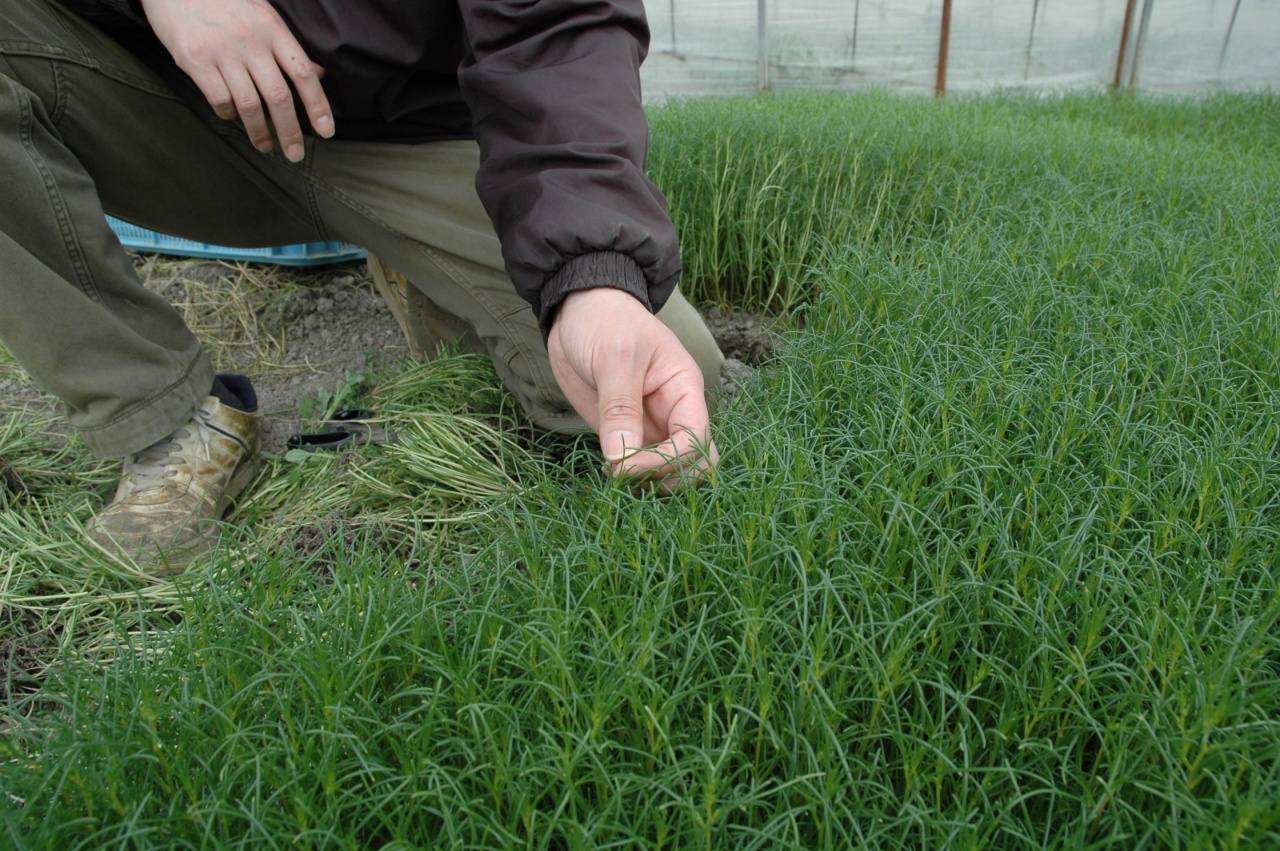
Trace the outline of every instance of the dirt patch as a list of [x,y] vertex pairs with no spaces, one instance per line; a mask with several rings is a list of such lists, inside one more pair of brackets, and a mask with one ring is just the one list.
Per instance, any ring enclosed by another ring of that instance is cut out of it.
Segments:
[[0,624],[4,632],[13,636],[0,641],[0,703],[10,703],[17,698],[34,693],[39,687],[43,673],[50,660],[57,657],[58,637],[49,629],[40,627],[38,618],[29,612],[5,606],[0,608]]
[[310,282],[278,307],[284,342],[281,370],[252,374],[263,415],[260,420],[264,451],[282,454],[288,437],[300,430],[300,401],[306,397],[317,398],[323,393],[338,395],[344,385],[354,385],[361,373],[380,370],[408,356],[408,347],[385,301],[373,291],[367,268],[362,264],[327,272],[310,273]]
[[396,560],[405,569],[415,571],[422,568],[422,563],[415,550],[413,537],[364,518],[354,518],[337,511],[330,515],[298,529],[287,546],[307,565],[310,573],[319,583],[326,584],[332,582],[337,565],[349,558],[350,553],[374,550]]
[[364,261],[331,266],[290,268],[217,262],[179,261],[139,254],[135,259],[143,280],[181,308],[191,328],[205,341],[217,370],[249,374],[257,391],[260,413],[259,423],[264,453],[279,455],[286,451],[286,441],[302,427],[301,402],[308,397],[322,403],[356,386],[362,375],[385,369],[408,355],[408,348],[388,306],[375,292]]
[[758,367],[772,357],[775,347],[775,340],[771,327],[763,317],[754,314],[725,311],[718,307],[713,307],[702,315],[725,357],[753,367]]
[[26,483],[14,468],[12,463],[6,456],[0,456],[0,487],[9,494],[15,496],[26,496],[27,492]]

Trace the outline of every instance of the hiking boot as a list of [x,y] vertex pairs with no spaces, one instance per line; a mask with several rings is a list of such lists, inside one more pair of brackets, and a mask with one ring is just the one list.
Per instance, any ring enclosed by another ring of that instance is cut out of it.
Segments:
[[245,378],[218,376],[234,387],[249,411],[238,410],[211,394],[200,406],[193,418],[166,438],[125,460],[122,478],[112,501],[85,526],[89,539],[113,556],[120,557],[153,574],[180,573],[194,560],[209,553],[220,532],[217,521],[258,471],[261,461],[255,394]]

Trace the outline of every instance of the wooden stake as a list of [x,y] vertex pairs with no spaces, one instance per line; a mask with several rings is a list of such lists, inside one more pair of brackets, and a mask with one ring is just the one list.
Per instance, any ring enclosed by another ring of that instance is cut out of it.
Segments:
[[1122,86],[1123,72],[1133,17],[1137,0],[1127,0],[1126,10],[1123,24],[1113,87],[1116,91]]
[[943,0],[941,29],[935,93],[935,97],[941,97],[945,94],[951,17],[951,10],[952,4],[951,0]]

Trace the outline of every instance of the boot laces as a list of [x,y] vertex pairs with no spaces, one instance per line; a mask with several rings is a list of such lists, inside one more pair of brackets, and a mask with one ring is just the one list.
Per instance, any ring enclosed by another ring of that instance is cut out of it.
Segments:
[[211,443],[213,431],[208,424],[215,412],[214,406],[206,400],[199,408],[188,423],[176,430],[167,437],[138,452],[126,462],[127,472],[132,475],[137,490],[163,487],[189,462],[184,451],[184,441],[197,437],[196,451],[207,461],[211,460]]

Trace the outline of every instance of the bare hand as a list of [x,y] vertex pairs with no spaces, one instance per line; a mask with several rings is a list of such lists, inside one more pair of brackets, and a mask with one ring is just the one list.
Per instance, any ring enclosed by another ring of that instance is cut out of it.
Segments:
[[153,30],[182,70],[193,79],[219,117],[229,120],[240,117],[252,144],[263,153],[272,150],[272,125],[287,159],[296,162],[304,157],[303,139],[287,75],[299,95],[315,132],[326,138],[334,134],[333,116],[320,82],[324,70],[310,60],[276,11],[264,0],[141,0]]
[[718,463],[718,452],[710,436],[709,418],[701,370],[676,337],[634,297],[618,289],[604,287],[571,293],[562,304],[547,343],[553,373],[570,403],[599,435],[603,452],[612,472],[669,493],[703,477]]

